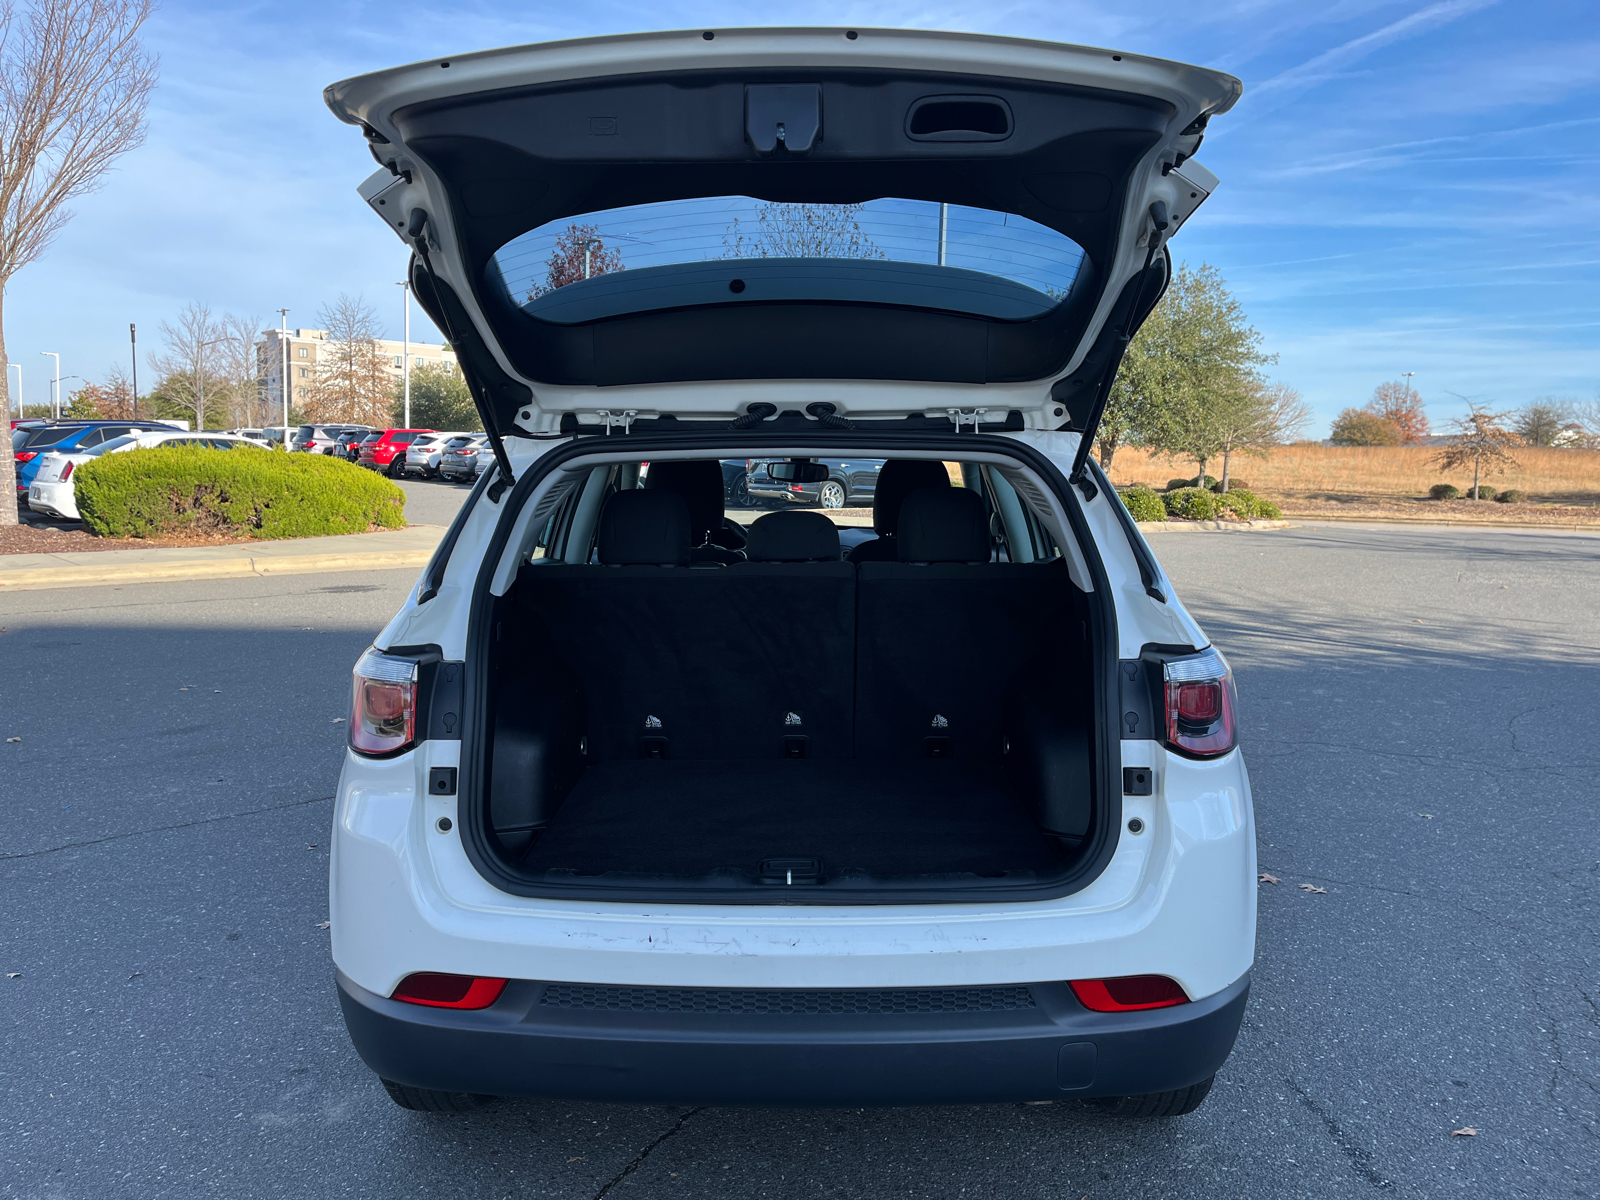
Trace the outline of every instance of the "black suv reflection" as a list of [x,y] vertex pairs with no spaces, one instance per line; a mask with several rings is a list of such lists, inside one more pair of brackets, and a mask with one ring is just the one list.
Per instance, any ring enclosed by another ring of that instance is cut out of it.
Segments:
[[873,501],[878,476],[885,459],[820,460],[829,470],[829,477],[820,483],[785,483],[772,479],[766,470],[769,462],[787,461],[782,459],[754,459],[747,462],[745,487],[752,501],[762,504],[817,506],[827,509],[851,507],[870,507]]

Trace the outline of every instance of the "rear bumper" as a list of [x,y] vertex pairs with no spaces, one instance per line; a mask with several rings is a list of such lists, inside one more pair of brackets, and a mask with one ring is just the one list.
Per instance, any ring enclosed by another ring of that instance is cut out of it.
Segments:
[[839,1014],[643,1011],[603,1000],[654,989],[596,989],[603,1002],[582,1007],[548,1002],[549,983],[514,980],[491,1009],[465,1012],[415,1006],[370,993],[339,973],[338,992],[346,1024],[359,1055],[379,1076],[414,1087],[509,1096],[683,1104],[839,1105],[1007,1102],[1142,1094],[1184,1087],[1215,1074],[1233,1047],[1248,996],[1248,974],[1212,997],[1171,1008],[1123,1014],[1094,1013],[1082,1008],[1064,982],[1028,985],[1033,1004],[992,1010]]

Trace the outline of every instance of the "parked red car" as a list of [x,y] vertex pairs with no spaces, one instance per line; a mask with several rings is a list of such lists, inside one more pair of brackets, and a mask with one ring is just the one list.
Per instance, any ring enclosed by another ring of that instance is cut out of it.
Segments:
[[418,437],[435,432],[430,429],[386,429],[380,438],[362,442],[359,450],[358,463],[363,466],[397,475],[403,472],[405,449]]

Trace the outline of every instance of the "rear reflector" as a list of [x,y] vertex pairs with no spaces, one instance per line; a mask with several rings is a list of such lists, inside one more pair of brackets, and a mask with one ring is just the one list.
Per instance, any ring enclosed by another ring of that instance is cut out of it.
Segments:
[[480,977],[428,972],[419,972],[406,976],[395,989],[392,998],[423,1006],[470,1010],[488,1008],[499,998],[507,983],[505,978]]
[[1125,1012],[1161,1008],[1187,1003],[1188,997],[1180,986],[1172,979],[1157,974],[1101,979],[1071,981],[1070,985],[1080,1002],[1093,1012]]

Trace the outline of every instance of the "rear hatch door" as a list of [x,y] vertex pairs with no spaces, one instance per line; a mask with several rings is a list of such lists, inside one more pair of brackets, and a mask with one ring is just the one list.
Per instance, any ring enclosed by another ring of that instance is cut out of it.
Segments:
[[330,109],[363,131],[381,168],[360,189],[373,211],[414,250],[413,281],[471,378],[488,429],[543,434],[648,422],[760,420],[793,411],[814,418],[973,422],[986,428],[1090,429],[1125,335],[1159,297],[1169,269],[1164,244],[1217,184],[1192,158],[1210,118],[1236,102],[1239,81],[1219,72],[1129,54],[1016,39],[908,31],[768,29],[687,31],[544,44],[442,58],[346,80],[325,90]]

